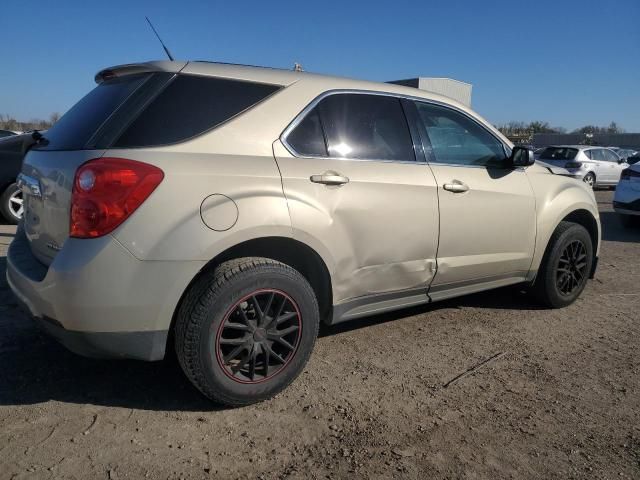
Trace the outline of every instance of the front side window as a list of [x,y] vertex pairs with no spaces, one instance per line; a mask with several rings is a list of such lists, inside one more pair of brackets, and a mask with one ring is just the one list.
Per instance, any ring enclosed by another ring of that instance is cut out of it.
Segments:
[[415,161],[413,144],[406,119],[399,98],[380,95],[356,94],[345,93],[331,95],[321,100],[318,104],[291,132],[287,138],[287,142],[299,155],[326,156],[334,158],[403,161]]
[[457,165],[472,166],[505,167],[506,155],[502,143],[481,126],[463,114],[448,108],[431,104],[416,102],[421,125],[430,142],[433,153],[433,162]]

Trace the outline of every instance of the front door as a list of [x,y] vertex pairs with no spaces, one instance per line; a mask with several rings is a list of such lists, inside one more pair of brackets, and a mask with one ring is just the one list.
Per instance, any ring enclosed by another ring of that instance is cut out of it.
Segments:
[[424,102],[416,102],[417,117],[432,170],[436,179],[440,209],[440,236],[437,257],[438,271],[430,290],[431,298],[480,289],[478,287],[497,286],[524,280],[530,268],[534,252],[536,233],[535,199],[524,168],[507,168],[505,149],[501,141],[482,125],[465,113],[448,107]]
[[283,136],[283,143],[279,140],[274,143],[274,154],[282,176],[283,188],[289,207],[294,237],[315,248],[327,261],[332,276],[334,304],[347,300],[381,293],[426,290],[434,275],[438,233],[438,204],[435,180],[428,165],[417,156],[400,99],[394,97],[374,94],[337,92],[326,96],[316,104],[312,104]]

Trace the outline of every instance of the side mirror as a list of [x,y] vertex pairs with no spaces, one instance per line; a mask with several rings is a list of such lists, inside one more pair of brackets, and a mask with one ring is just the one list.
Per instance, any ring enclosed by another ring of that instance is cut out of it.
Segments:
[[527,167],[533,165],[535,161],[534,151],[525,147],[518,146],[514,146],[511,153],[510,162],[513,167]]

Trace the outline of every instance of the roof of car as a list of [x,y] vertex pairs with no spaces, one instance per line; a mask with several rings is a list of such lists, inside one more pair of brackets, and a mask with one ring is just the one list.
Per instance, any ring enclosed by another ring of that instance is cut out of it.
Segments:
[[381,82],[377,82],[299,71],[268,67],[204,61],[151,61],[142,63],[118,65],[104,69],[97,73],[95,77],[96,82],[99,83],[110,76],[115,76],[153,71],[162,71],[176,73],[185,73],[199,75],[207,75],[286,86],[291,85],[301,80],[326,83],[327,89],[351,89],[379,91],[434,100],[453,105],[464,110],[469,109],[455,100],[441,95],[416,88]]

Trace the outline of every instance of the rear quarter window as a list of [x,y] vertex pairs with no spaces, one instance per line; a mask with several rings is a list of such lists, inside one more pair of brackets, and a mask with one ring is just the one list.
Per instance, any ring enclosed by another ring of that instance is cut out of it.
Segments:
[[258,103],[281,88],[280,86],[219,78],[185,75],[178,75],[145,109],[126,129],[113,146],[121,148],[155,146],[175,143],[187,140],[217,126]]

